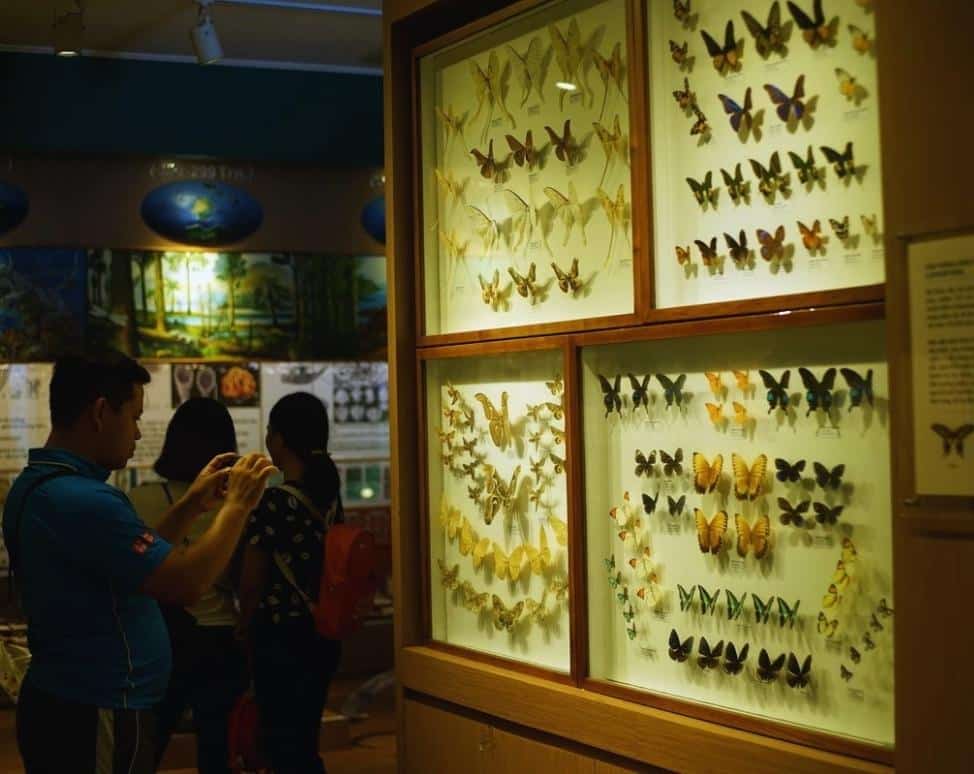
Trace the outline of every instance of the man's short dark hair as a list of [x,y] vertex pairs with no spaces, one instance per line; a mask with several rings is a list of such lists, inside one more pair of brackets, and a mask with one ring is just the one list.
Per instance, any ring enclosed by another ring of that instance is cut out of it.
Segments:
[[104,353],[62,356],[56,361],[50,385],[49,402],[52,426],[63,429],[72,427],[88,407],[103,397],[116,411],[133,396],[135,384],[148,384],[151,378],[148,371],[131,358],[119,352],[109,351]]

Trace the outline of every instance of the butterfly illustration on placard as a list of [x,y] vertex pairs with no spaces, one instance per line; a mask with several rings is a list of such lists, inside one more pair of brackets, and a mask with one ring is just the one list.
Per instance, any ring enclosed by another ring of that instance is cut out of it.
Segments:
[[579,228],[583,244],[587,244],[587,237],[585,231],[585,218],[573,181],[568,182],[568,196],[563,194],[553,187],[546,187],[542,190],[550,203],[556,216],[560,219],[564,228],[564,236],[562,246],[566,246],[576,224]]
[[672,58],[674,62],[682,67],[687,64],[688,42],[685,40],[681,46],[671,39],[669,42],[669,47]]
[[529,170],[534,168],[537,164],[539,160],[539,154],[533,143],[533,135],[531,130],[528,130],[523,142],[510,134],[504,136],[512,152],[515,164],[519,167],[527,166]]
[[718,454],[711,464],[703,454],[694,451],[692,461],[694,476],[694,488],[700,494],[712,493],[716,488],[720,480],[724,455]]
[[709,244],[699,239],[693,240],[697,246],[701,256],[701,261],[711,272],[716,271],[723,274],[722,262],[719,257],[717,250],[717,238],[713,237]]
[[848,29],[852,39],[852,46],[859,54],[865,54],[870,52],[873,45],[873,41],[864,30],[853,24],[849,24]]
[[499,107],[505,117],[510,123],[512,128],[516,128],[516,121],[504,103],[501,82],[501,69],[496,51],[491,51],[486,72],[474,59],[469,62],[470,73],[474,83],[477,99],[477,107],[474,115],[471,119],[471,123],[475,123],[486,103],[488,110],[481,141],[485,141],[492,118],[495,107]]
[[785,410],[789,407],[790,399],[788,392],[787,393],[790,377],[790,368],[782,374],[780,380],[776,380],[770,373],[764,370],[759,370],[759,374],[767,390],[766,396],[769,406],[769,414],[773,410],[777,408]]
[[717,94],[726,114],[730,116],[729,121],[731,126],[734,131],[740,133],[742,126],[745,132],[749,131],[752,126],[753,118],[751,114],[752,104],[752,88],[748,87],[744,96],[743,102],[739,103],[730,97],[724,94]]
[[569,166],[575,165],[581,159],[581,149],[576,142],[571,132],[571,119],[566,119],[560,136],[551,126],[545,125],[545,129],[549,137],[557,159],[564,162]]
[[821,221],[817,219],[812,223],[811,227],[807,226],[802,221],[797,221],[797,225],[801,236],[802,242],[808,252],[814,254],[820,251],[824,251],[824,240],[821,231]]
[[713,176],[712,171],[708,171],[702,181],[698,181],[691,177],[687,177],[686,181],[691,189],[694,197],[698,204],[704,207],[709,203],[711,206],[715,206],[717,202],[719,192],[719,188],[713,188]]
[[578,258],[574,258],[569,271],[567,272],[563,270],[554,262],[550,264],[556,276],[559,289],[564,293],[573,295],[579,291],[582,287],[582,283],[579,277],[579,267]]
[[953,429],[941,423],[935,423],[931,425],[932,431],[942,439],[943,456],[948,457],[952,451],[962,458],[964,457],[964,439],[974,431],[974,424],[963,424]]
[[780,3],[775,0],[770,9],[765,26],[759,23],[755,17],[746,11],[742,11],[741,15],[749,31],[754,38],[756,50],[761,57],[766,59],[773,51],[784,55],[786,51],[784,44],[784,33],[781,23]]
[[746,232],[742,229],[739,233],[738,239],[735,240],[731,235],[725,232],[724,236],[729,252],[731,258],[737,268],[743,268],[747,266],[751,253],[747,243]]
[[694,637],[692,636],[681,642],[680,638],[675,629],[671,629],[668,641],[668,653],[670,658],[675,661],[682,663],[688,659],[693,650]]
[[831,408],[833,401],[832,391],[834,386],[836,371],[834,367],[827,369],[819,380],[809,369],[800,366],[798,370],[806,390],[805,396],[808,407],[806,416],[819,409],[828,413]]
[[606,158],[599,184],[601,186],[614,159],[619,158],[625,163],[627,159],[628,148],[620,124],[618,113],[614,120],[612,132],[598,122],[594,122],[593,126],[598,137]]
[[725,589],[727,620],[735,620],[739,618],[743,612],[744,606],[746,599],[746,594],[739,597],[728,589]]
[[755,159],[749,159],[753,171],[759,182],[758,189],[768,200],[772,200],[778,191],[784,196],[790,195],[789,175],[783,172],[778,151],[775,151],[770,158],[767,168]]
[[723,668],[724,672],[731,675],[737,675],[743,670],[749,651],[749,643],[746,643],[738,653],[734,643],[728,643]]
[[628,373],[627,376],[629,380],[632,391],[632,402],[634,411],[641,406],[645,408],[648,413],[649,410],[650,399],[648,391],[648,386],[651,378],[650,374],[645,375],[641,382],[633,373]]
[[610,234],[605,265],[609,264],[613,253],[617,232],[621,230],[629,242],[629,208],[625,196],[625,185],[620,183],[614,200],[601,188],[597,189],[596,193],[610,226]]
[[515,78],[522,88],[522,99],[519,107],[524,107],[530,97],[532,91],[536,91],[540,101],[544,103],[544,98],[542,86],[542,76],[544,55],[543,44],[540,38],[536,36],[531,39],[526,50],[523,54],[510,45],[506,46],[512,55],[511,62],[514,66]]
[[622,59],[620,42],[616,42],[609,57],[602,57],[598,51],[592,51],[592,57],[603,83],[604,93],[602,104],[599,115],[600,120],[604,114],[611,82],[614,83],[623,100],[628,98],[624,87],[625,77],[625,67]]
[[786,676],[786,681],[789,687],[801,689],[807,687],[810,681],[810,672],[812,661],[812,656],[810,653],[800,665],[794,653],[789,653],[788,660],[788,673]]
[[728,70],[733,71],[740,69],[740,52],[734,30],[733,21],[729,20],[725,27],[724,40],[723,45],[719,44],[711,35],[704,30],[700,31],[708,54],[711,58],[714,68],[719,74],[724,75]]
[[767,623],[770,615],[775,597],[771,595],[766,602],[753,593],[751,595],[753,605],[756,623]]
[[682,90],[674,90],[672,93],[680,108],[686,111],[696,104],[696,94],[691,90],[687,77],[684,77],[684,86]]
[[671,496],[668,496],[667,501],[668,508],[671,518],[679,518],[683,513],[686,501],[686,496],[682,495],[679,499],[675,499]]
[[759,516],[753,524],[749,524],[743,516],[735,514],[735,523],[737,534],[736,548],[739,556],[745,558],[752,549],[756,559],[763,559],[767,554],[770,548],[770,518],[766,515]]
[[[562,76],[562,82],[573,86],[577,89],[582,79],[581,69],[585,54],[577,19],[573,18],[569,21],[567,36],[563,34],[555,23],[548,26],[555,58]],[[563,111],[565,95],[569,92],[564,89],[559,89],[559,106]]]
[[828,162],[832,164],[836,175],[841,179],[856,175],[856,168],[854,164],[853,149],[853,144],[850,140],[846,145],[844,151],[840,152],[828,146],[820,146],[821,151],[825,156]]
[[445,110],[439,106],[435,107],[436,114],[443,126],[445,135],[444,149],[444,153],[447,152],[452,142],[453,138],[459,138],[463,143],[463,127],[466,119],[465,115],[458,115],[454,113],[452,103]]
[[785,498],[779,497],[777,502],[780,512],[779,520],[784,525],[792,524],[796,527],[800,527],[804,526],[806,519],[806,515],[811,507],[811,500],[803,500],[792,506],[790,502]]
[[686,381],[686,374],[681,374],[674,379],[664,374],[657,373],[656,377],[663,388],[664,392],[664,397],[667,409],[675,404],[678,407],[682,406],[685,396],[683,392],[683,387]]
[[743,457],[735,452],[732,456],[732,464],[734,483],[734,492],[737,499],[753,501],[761,494],[763,488],[767,465],[767,456],[763,454],[759,455],[749,467]]
[[800,605],[800,600],[796,600],[794,604],[790,606],[779,596],[777,599],[779,614],[779,626],[783,627],[787,624],[793,629]]
[[608,417],[613,411],[621,415],[622,401],[620,393],[621,383],[621,374],[616,374],[611,384],[606,377],[601,374],[596,374],[603,394],[603,404],[606,411],[605,417]]
[[749,196],[750,182],[744,180],[741,165],[741,163],[737,163],[735,169],[734,175],[732,177],[725,169],[721,168],[721,174],[727,189],[728,194],[734,204],[738,204],[742,199],[746,202]]
[[694,509],[695,523],[697,533],[698,543],[701,553],[710,553],[715,555],[719,553],[722,547],[728,524],[728,514],[724,511],[720,511],[715,514],[712,519],[708,520],[704,512],[699,509]]
[[842,220],[838,220],[831,218],[829,218],[830,225],[835,235],[839,240],[844,241],[848,240],[850,236],[850,220],[847,214]]
[[789,152],[789,156],[795,168],[799,180],[803,185],[812,186],[816,182],[824,182],[824,173],[822,169],[816,166],[812,146],[809,144],[807,153],[804,159],[795,152]]
[[757,673],[758,677],[762,682],[769,683],[774,682],[778,676],[785,663],[786,655],[783,653],[773,660],[770,657],[766,650],[762,649],[759,655]]
[[658,491],[656,497],[652,497],[646,493],[642,493],[642,498],[644,510],[647,515],[651,515],[655,512],[660,495]]
[[778,87],[767,82],[764,87],[772,102],[776,107],[776,112],[781,121],[787,123],[793,116],[795,120],[801,120],[805,116],[806,106],[804,100],[805,93],[804,88],[804,81],[805,77],[802,73],[796,80],[791,96],[787,94]]
[[636,465],[634,474],[638,477],[642,476],[651,477],[655,471],[656,453],[653,449],[648,455],[637,449],[634,457]]
[[534,304],[540,290],[536,284],[536,265],[532,262],[529,267],[528,272],[524,275],[519,274],[514,267],[508,267],[508,272],[514,282],[516,291],[521,297],[530,298],[531,303]]
[[821,0],[814,0],[813,7],[813,18],[792,1],[788,0],[787,5],[797,25],[802,32],[803,39],[814,49],[821,45],[834,45],[839,21],[838,16],[833,17],[827,24]]
[[839,368],[840,372],[845,380],[849,388],[849,411],[856,407],[860,407],[864,399],[870,406],[874,405],[873,380],[873,369],[868,369],[865,377],[855,370],[850,368]]
[[724,641],[722,640],[712,647],[708,643],[705,637],[701,637],[699,646],[697,662],[699,667],[705,670],[713,669],[718,666],[723,653]]
[[802,472],[806,466],[806,459],[801,459],[794,463],[790,463],[786,460],[782,458],[775,458],[776,478],[781,482],[785,483],[787,482],[796,483],[800,481]]

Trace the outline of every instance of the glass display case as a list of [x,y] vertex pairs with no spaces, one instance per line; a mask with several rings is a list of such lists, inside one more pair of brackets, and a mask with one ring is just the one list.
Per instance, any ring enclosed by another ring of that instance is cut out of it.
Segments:
[[884,281],[884,263],[878,93],[872,3],[840,2],[821,3],[756,0],[695,0],[691,3],[649,3],[648,41],[655,248],[654,305],[663,308],[874,285]]
[[428,461],[429,547],[432,639],[560,671],[569,670],[567,463],[562,350],[425,361]]
[[590,672],[594,678],[768,721],[775,721],[879,745],[893,744],[893,609],[887,375],[883,322],[875,321],[597,346],[582,350],[582,383]]
[[568,0],[545,5],[420,58],[420,182],[422,197],[421,259],[426,335],[433,335],[627,314],[634,312],[634,276],[631,214],[630,95],[627,3],[623,0]]

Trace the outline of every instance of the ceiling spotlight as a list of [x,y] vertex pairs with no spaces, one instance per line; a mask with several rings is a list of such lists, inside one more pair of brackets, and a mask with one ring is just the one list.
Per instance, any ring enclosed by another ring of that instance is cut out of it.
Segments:
[[195,54],[200,64],[211,64],[223,58],[223,52],[215,26],[209,11],[209,6],[213,4],[213,0],[196,0],[198,8],[198,19],[191,31],[190,35]]
[[76,9],[67,11],[61,14],[56,14],[53,27],[53,43],[55,55],[63,57],[73,57],[81,54],[84,40],[84,11],[82,0],[75,0]]

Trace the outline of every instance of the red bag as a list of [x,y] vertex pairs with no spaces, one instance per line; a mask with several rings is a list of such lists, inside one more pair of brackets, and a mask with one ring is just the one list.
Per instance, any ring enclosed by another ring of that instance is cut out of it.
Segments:
[[[362,618],[372,607],[377,584],[376,564],[377,560],[374,535],[364,529],[343,524],[335,524],[327,528],[323,550],[323,563],[317,603],[309,599],[297,584],[290,569],[276,551],[273,559],[284,576],[304,600],[312,615],[318,633],[326,639],[341,639],[349,635],[359,627]],[[283,485],[279,487],[295,497],[317,518],[329,523],[304,493],[294,487]]]
[[253,694],[249,692],[240,696],[230,713],[228,721],[228,748],[229,758],[228,765],[231,770],[243,774],[265,774],[271,771],[270,765],[261,753],[259,741],[259,724],[257,703]]

